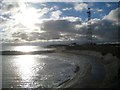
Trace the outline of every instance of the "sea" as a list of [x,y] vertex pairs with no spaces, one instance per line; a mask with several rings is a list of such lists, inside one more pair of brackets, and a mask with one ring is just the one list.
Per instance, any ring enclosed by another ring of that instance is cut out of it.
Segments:
[[[97,83],[101,83],[105,76],[105,69],[103,65],[98,62],[96,62],[96,58],[86,56],[78,54],[80,52],[78,51],[73,51],[72,53],[64,52],[64,50],[62,51],[63,48],[58,48],[53,47],[49,48],[41,46],[32,46],[28,45],[14,46],[6,45],[8,46],[3,45],[0,52],[0,73],[0,84],[2,89],[11,88],[15,89],[30,88],[34,89],[51,88],[55,88],[55,89],[60,87],[64,85],[63,84],[69,81],[69,86],[75,83],[72,81],[78,82],[80,83],[76,84],[77,88],[79,87],[83,87],[84,88],[89,85],[95,86],[96,84]],[[83,80],[78,80],[77,78],[82,79],[83,79],[85,75],[89,76],[87,79]],[[91,69],[86,67],[88,67],[89,66],[93,68]],[[76,80],[74,80],[75,78],[76,77]],[[79,74],[76,73],[80,72],[79,73]],[[87,73],[88,71],[89,73],[89,74]]]
[[[8,54],[2,55],[0,55],[0,56],[2,60],[2,68],[1,72],[2,78],[2,88],[55,88],[59,86],[64,82],[70,79],[74,76],[75,72],[76,66],[74,62],[69,60],[70,59],[67,55],[59,53],[44,53],[44,51],[49,52],[49,51],[53,51],[56,49],[54,48],[46,48],[38,46],[2,46],[2,51],[0,52],[4,52]],[[30,52],[34,53],[35,52],[41,52],[40,54],[38,53],[33,54],[29,54]],[[19,52],[23,53],[19,55],[14,54],[17,53]],[[8,52],[10,53],[7,53]],[[13,52],[15,53],[12,53]]]

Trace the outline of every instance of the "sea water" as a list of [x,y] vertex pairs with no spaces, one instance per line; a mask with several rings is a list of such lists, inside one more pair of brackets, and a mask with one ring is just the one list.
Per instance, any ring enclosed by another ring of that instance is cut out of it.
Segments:
[[[62,57],[58,54],[54,53],[45,53],[47,54],[43,54],[27,55],[3,55],[2,58],[2,88],[53,88],[58,86],[65,81],[73,77],[74,76],[74,72],[76,67],[74,63],[68,60],[69,58]],[[13,51],[30,52],[39,51],[50,50],[54,50],[52,49],[48,49],[37,46],[3,46],[2,51]]]

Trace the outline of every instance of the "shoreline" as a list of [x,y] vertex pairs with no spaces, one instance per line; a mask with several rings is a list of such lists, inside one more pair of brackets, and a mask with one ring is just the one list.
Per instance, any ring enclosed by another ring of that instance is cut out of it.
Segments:
[[[120,82],[119,73],[119,72],[120,66],[119,68],[120,64],[120,61],[119,63],[120,59],[115,56],[114,56],[110,53],[108,53],[104,55],[101,54],[101,52],[90,51],[86,50],[72,50],[68,51],[70,50],[64,50],[68,53],[72,53],[76,54],[80,55],[78,54],[85,56],[96,58],[96,62],[103,64],[106,72],[105,79],[104,79],[102,84],[97,88],[120,88],[118,83]],[[76,52],[77,51],[79,52]]]
[[[14,51],[2,51],[2,55],[24,55],[28,54],[33,55],[37,54],[40,55],[38,54],[54,53],[60,53],[58,52],[63,53],[61,52],[67,53],[84,55],[90,57],[96,58],[96,61],[103,64],[106,71],[106,75],[104,80],[103,81],[104,83],[100,85],[100,88],[108,88],[114,84],[114,83],[111,82],[118,80],[117,79],[117,78],[120,79],[117,75],[118,72],[119,74],[120,64],[120,60],[118,55],[119,53],[118,54],[119,45],[118,47],[112,46],[107,46],[109,47],[105,46],[106,47],[102,46],[81,46],[83,47],[77,46],[58,46],[60,47],[56,47],[55,50],[38,51],[30,52],[29,53]],[[76,84],[77,82],[78,84],[78,79],[81,80],[80,69],[79,68],[78,72],[75,73],[74,77],[69,80],[66,81],[59,85],[58,89],[61,88],[70,88]],[[91,70],[89,70],[87,72],[86,70],[86,73],[90,73]],[[90,69],[90,65],[85,65],[88,66],[89,66],[89,69]],[[85,73],[84,71],[84,75],[87,75]],[[110,52],[114,51],[113,52],[113,53]],[[115,54],[116,52],[117,54],[117,55]],[[85,78],[87,76],[83,77]],[[115,48],[110,48],[113,47]],[[102,50],[100,49],[103,48]]]
[[34,51],[28,52],[16,51],[2,51],[1,50],[0,55],[32,55],[41,54],[50,53],[54,53],[56,51],[54,50],[45,50],[43,51]]

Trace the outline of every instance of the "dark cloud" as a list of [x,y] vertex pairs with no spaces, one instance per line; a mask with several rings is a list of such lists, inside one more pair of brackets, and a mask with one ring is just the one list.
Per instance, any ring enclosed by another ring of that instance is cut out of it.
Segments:
[[[115,21],[117,17],[114,17],[116,16],[112,14],[114,13],[110,13],[113,12],[116,14],[117,13],[117,9],[112,11],[107,15],[109,16],[106,17],[111,17],[110,19],[108,18],[104,19],[106,18],[102,19],[94,19],[90,21],[92,21],[91,28],[93,35],[93,40],[96,42],[106,42],[119,41],[120,39],[118,36],[118,29],[119,25],[117,21]],[[72,38],[77,39],[81,40],[81,36],[83,38],[87,38],[85,37],[88,29],[87,25],[87,21],[86,23],[78,24],[65,20],[51,20],[46,22],[45,22],[41,25],[43,25],[43,30],[44,30],[48,33],[55,33],[51,35],[54,35],[52,36],[58,35],[58,32],[67,33],[67,35],[61,36],[67,38]],[[81,35],[76,38],[76,34],[77,34]],[[79,27],[77,28],[74,26],[78,25]]]
[[[13,37],[18,37],[22,39],[27,41],[44,40],[56,40],[58,39],[69,40],[81,42],[86,42],[87,40],[86,41],[86,36],[88,28],[87,26],[87,22],[85,23],[80,24],[76,24],[72,22],[65,20],[49,20],[45,22],[42,25],[42,30],[46,32],[41,33],[37,32],[31,32],[30,34],[20,33],[21,32],[14,34],[13,33]],[[117,41],[120,39],[118,36],[118,24],[114,21],[113,21],[106,19],[98,20],[100,19],[94,19],[93,21],[92,19],[91,29],[94,37],[93,38],[94,41],[97,42],[105,42],[110,41],[108,42]],[[74,26],[78,25],[79,27],[77,28]]]
[[12,36],[12,37],[21,39],[22,40],[27,41],[31,41],[44,40],[58,39],[60,38],[60,34],[58,33],[45,33],[47,32],[40,34],[42,33],[36,32],[32,32],[28,34],[29,33],[21,32],[15,32],[17,33],[13,33]]
[[[93,33],[94,35],[102,38],[101,40],[104,42],[105,41],[118,41],[119,37],[118,39],[118,27],[117,23],[116,25],[114,21],[106,20],[101,20],[93,24],[92,25]],[[99,40],[99,39],[98,38],[98,40]]]
[[48,32],[72,32],[76,29],[74,29],[74,24],[72,22],[65,20],[52,20],[45,22],[42,24],[43,28],[42,29]]

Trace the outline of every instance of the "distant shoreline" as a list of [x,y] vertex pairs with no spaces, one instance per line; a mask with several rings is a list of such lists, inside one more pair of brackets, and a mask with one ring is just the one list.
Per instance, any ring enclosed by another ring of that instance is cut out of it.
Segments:
[[54,48],[52,47],[56,48],[63,47],[67,50],[87,50],[92,51],[101,52],[102,55],[104,55],[108,53],[110,53],[114,56],[118,56],[116,57],[120,58],[119,52],[120,54],[120,44],[99,44],[95,45],[97,44],[89,45],[90,44],[80,45],[76,44],[72,44],[70,45],[51,45],[46,47],[49,48]]
[[39,54],[52,53],[56,51],[53,50],[47,50],[43,51],[38,51],[28,52],[16,51],[4,51],[0,52],[0,55],[32,55]]
[[53,53],[57,51],[61,51],[64,47],[64,50],[85,50],[94,51],[101,52],[102,55],[104,55],[108,53],[114,54],[112,55],[114,56],[118,56],[116,57],[120,58],[120,54],[119,56],[120,50],[120,44],[103,44],[97,45],[99,44],[95,45],[87,45],[89,44],[81,45],[76,44],[66,45],[59,44],[57,45],[49,45],[44,47],[47,48],[56,48],[53,50],[49,50],[35,51],[28,52],[16,51],[0,51],[0,55],[26,55],[27,54],[32,55],[46,53]]

